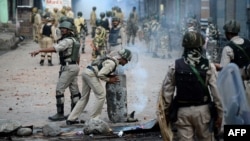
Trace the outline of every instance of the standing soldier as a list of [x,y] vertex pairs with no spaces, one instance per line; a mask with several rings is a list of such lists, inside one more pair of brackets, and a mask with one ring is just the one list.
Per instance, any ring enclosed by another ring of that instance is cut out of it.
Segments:
[[78,41],[75,39],[73,34],[72,33],[74,27],[73,26],[71,22],[65,21],[60,24],[60,28],[62,35],[62,37],[58,40],[58,44],[57,44],[53,47],[41,49],[30,53],[32,57],[33,57],[42,52],[47,52],[45,53],[54,52],[59,52],[60,60],[61,67],[59,72],[59,76],[56,88],[56,102],[57,112],[55,115],[48,117],[50,120],[55,121],[60,121],[65,120],[64,111],[64,100],[65,102],[64,95],[65,89],[69,87],[69,88],[71,95],[71,110],[73,109],[77,102],[81,97],[78,86],[77,77],[80,69],[78,65],[79,60],[80,56],[79,50],[80,46]]
[[160,39],[159,35],[161,34],[159,34],[161,27],[161,26],[157,20],[157,17],[155,16],[153,17],[152,18],[152,19],[150,27],[151,31],[151,35],[149,36],[151,36],[152,46],[150,46],[153,54],[152,57],[156,58],[160,57],[157,55],[158,49],[160,46]]
[[40,29],[42,21],[41,16],[38,12],[38,11],[37,7],[33,7],[32,10],[31,20],[32,26],[33,36],[33,40],[38,43],[39,39],[40,39],[39,34]]
[[138,30],[138,26],[136,21],[134,13],[130,13],[129,17],[127,21],[126,31],[127,35],[127,46],[131,45],[130,44],[130,38],[133,46],[135,43],[135,38]]
[[96,7],[94,7],[93,6],[92,11],[90,15],[90,25],[92,29],[91,33],[91,37],[94,38],[95,34],[96,22],[97,18],[96,13]]
[[143,33],[143,40],[145,41],[146,49],[147,50],[146,53],[151,53],[150,44],[151,41],[150,36],[151,33],[150,32],[151,28],[150,30],[150,21],[149,20],[145,20],[143,23],[142,27]]
[[117,7],[116,18],[117,16],[120,20],[120,24],[123,25],[124,19],[124,15],[120,7]]
[[88,33],[87,25],[84,18],[82,16],[82,12],[78,12],[77,15],[78,17],[74,19],[74,23],[76,27],[77,36],[80,41],[81,46],[80,48],[83,54],[84,52],[85,54],[85,40],[86,36]]
[[125,44],[125,33],[124,29],[120,24],[120,19],[116,17],[113,17],[112,20],[112,27],[109,34],[108,43],[108,52],[111,53],[111,52],[121,50]]
[[234,63],[239,67],[241,75],[243,80],[249,80],[249,76],[250,72],[249,68],[250,60],[250,41],[247,39],[241,37],[237,34],[240,32],[240,23],[234,20],[229,20],[223,27],[227,40],[229,40],[229,43],[223,48],[222,53],[221,59],[220,61],[220,65],[217,65],[218,68],[221,69],[230,63]]
[[[54,25],[54,19],[50,17],[49,17],[45,20],[47,21],[46,23],[42,25],[42,27],[40,31],[41,36],[42,36],[40,44],[40,48],[42,49],[52,47],[54,42],[56,42],[57,38],[56,33],[56,29]],[[47,55],[48,62],[48,65],[51,66],[53,66],[52,61],[52,53],[50,53],[42,52],[41,55],[40,65],[42,66],[44,65],[44,61]]]
[[94,60],[101,57],[106,56],[107,50],[107,38],[106,29],[101,26],[97,26],[95,33],[96,34],[91,44],[92,50],[93,48],[92,53],[92,60]]
[[66,11],[67,15],[66,13],[67,17],[72,18],[74,18],[74,12],[73,12],[71,7],[69,5],[66,9],[67,13]]
[[217,44],[218,46],[217,42],[219,37],[219,33],[215,25],[213,24],[212,19],[210,16],[208,19],[208,25],[206,29],[206,45],[205,43],[206,54],[209,59],[211,58],[212,62],[213,62],[217,61],[218,53],[218,49]]
[[[162,86],[162,92],[160,96],[164,102],[164,109],[166,118],[170,120],[173,124],[172,125],[177,128],[174,133],[174,137],[179,141],[189,141],[193,140],[206,141],[213,141],[214,137],[217,133],[210,128],[211,123],[220,131],[223,115],[223,111],[222,104],[216,84],[217,79],[215,66],[208,62],[210,61],[202,56],[202,47],[205,41],[201,34],[194,32],[186,32],[183,38],[182,46],[184,47],[184,50],[182,58],[175,60],[174,64],[170,65]],[[213,113],[210,113],[210,105],[212,101],[215,106],[213,109],[218,114],[217,118],[213,116]],[[174,111],[176,112],[169,112]]]

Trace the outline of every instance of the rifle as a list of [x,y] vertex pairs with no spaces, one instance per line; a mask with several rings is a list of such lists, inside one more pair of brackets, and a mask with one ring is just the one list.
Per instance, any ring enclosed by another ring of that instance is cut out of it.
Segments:
[[199,73],[194,66],[189,65],[192,70],[202,85],[204,89],[208,96],[209,95],[210,95],[211,99],[211,102],[209,104],[209,109],[211,117],[209,124],[209,130],[210,132],[214,132],[214,136],[217,141],[219,141],[219,131],[217,127],[216,126],[215,122],[216,122],[218,118],[218,114],[215,103],[213,100],[211,95],[210,94],[210,92],[209,92],[207,87],[206,86],[204,81],[201,77]]

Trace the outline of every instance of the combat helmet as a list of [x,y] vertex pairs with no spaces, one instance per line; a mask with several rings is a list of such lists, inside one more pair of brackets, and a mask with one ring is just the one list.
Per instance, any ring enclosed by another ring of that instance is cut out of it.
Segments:
[[71,22],[67,21],[63,21],[62,24],[61,22],[59,28],[64,28],[68,29],[72,31],[74,30],[74,28]]
[[132,55],[131,51],[128,49],[120,49],[122,50],[118,51],[118,54],[122,56],[121,57],[127,60],[127,61],[131,61]]
[[82,15],[82,12],[78,12],[77,15],[78,17],[82,17],[83,13]]
[[223,29],[226,31],[224,32],[236,33],[240,32],[240,26],[239,22],[238,22],[235,20],[230,20],[230,21],[226,23],[223,27]]
[[32,10],[33,13],[37,13],[38,12],[38,8],[37,7],[33,7]]
[[204,38],[200,33],[191,31],[190,32],[186,32],[184,36],[183,37],[182,46],[185,48],[197,48],[202,46],[206,43],[205,42]]
[[101,18],[104,18],[105,17],[105,13],[103,12],[101,12],[100,15]]

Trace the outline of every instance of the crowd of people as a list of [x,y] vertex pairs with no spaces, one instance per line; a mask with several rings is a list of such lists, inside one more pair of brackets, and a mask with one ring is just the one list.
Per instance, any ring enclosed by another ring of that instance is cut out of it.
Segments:
[[[218,63],[211,61],[209,57],[213,51],[209,50],[207,45],[214,42],[218,37],[218,31],[212,22],[212,18],[208,18],[208,24],[207,28],[199,28],[197,20],[190,18],[186,20],[181,40],[177,43],[173,43],[171,35],[174,31],[169,28],[166,17],[163,13],[160,17],[152,16],[144,20],[140,28],[139,19],[136,10],[133,6],[126,21],[121,8],[117,7],[113,7],[111,11],[102,12],[97,16],[96,11],[97,7],[93,7],[90,16],[90,33],[92,40],[90,45],[92,48],[92,61],[100,61],[97,63],[93,63],[85,68],[82,73],[82,92],[79,91],[77,80],[77,76],[79,72],[79,61],[80,53],[84,53],[86,36],[89,34],[87,24],[83,16],[82,12],[78,12],[76,17],[70,7],[64,7],[60,12],[56,7],[51,14],[47,8],[44,13],[39,13],[38,8],[33,8],[31,20],[33,24],[33,40],[40,44],[41,49],[30,53],[32,57],[41,54],[40,66],[43,66],[46,57],[48,60],[48,65],[53,67],[52,60],[52,52],[59,52],[61,66],[58,81],[56,88],[56,101],[57,113],[48,119],[55,121],[65,120],[68,125],[78,123],[79,117],[89,101],[90,92],[92,89],[98,101],[90,118],[99,118],[104,104],[106,92],[101,83],[100,80],[111,83],[119,82],[118,77],[114,73],[118,66],[127,64],[132,59],[132,52],[125,47],[135,46],[135,39],[138,34],[139,39],[145,41],[145,46],[147,53],[151,53],[152,57],[163,58],[172,58],[171,53],[172,49],[179,44],[184,48],[181,57],[176,59],[174,63],[170,65],[162,84],[162,96],[164,100],[164,107],[166,111],[166,117],[168,117],[176,128],[175,136],[178,141],[183,141],[196,139],[209,141],[214,139],[213,134],[220,134],[211,129],[210,124],[212,118],[211,113],[211,102],[217,114],[215,121],[215,127],[220,131],[223,121],[223,107],[221,98],[216,84],[218,72],[229,63],[234,63],[239,67],[243,80],[250,80],[249,71],[250,41],[239,36],[240,28],[239,22],[232,20],[224,25],[225,35],[229,42],[229,44],[223,48],[221,59]],[[68,116],[64,115],[64,93],[66,88],[70,88],[71,98],[71,112]],[[172,118],[171,104],[178,110],[174,118]]]

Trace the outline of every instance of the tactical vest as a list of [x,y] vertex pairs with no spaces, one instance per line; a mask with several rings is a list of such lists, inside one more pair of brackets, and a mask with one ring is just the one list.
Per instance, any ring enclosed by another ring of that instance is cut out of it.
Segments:
[[67,48],[67,50],[59,52],[60,60],[60,64],[64,65],[66,63],[65,60],[66,59],[70,58],[71,60],[71,62],[77,62],[79,58],[79,54],[80,44],[78,40],[77,40],[73,37],[68,37],[68,38],[73,40],[73,45],[71,51],[71,53],[69,54],[64,53],[66,52],[71,48]]
[[44,35],[50,37],[51,33],[52,33],[51,30],[52,25],[47,25],[46,23],[43,27],[42,35]]
[[100,58],[93,61],[92,60],[91,66],[97,66],[98,70],[101,70],[103,66],[103,62],[109,59],[113,61],[114,61],[115,65],[114,69],[109,73],[111,73],[115,71],[117,66],[116,63],[116,62],[113,58],[106,56],[104,56]]
[[111,46],[114,46],[119,45],[118,40],[118,39],[122,37],[119,35],[120,31],[121,28],[116,29],[116,30],[113,28],[110,30],[109,39],[108,41]]
[[[244,43],[242,45],[238,45],[236,46],[236,44],[232,42],[229,42],[228,46],[229,46],[233,49],[234,55],[234,59],[230,61],[233,63],[237,64],[239,68],[243,68],[243,67],[248,65],[250,63],[250,59],[249,61],[248,58],[249,56],[250,58],[250,41],[246,39],[244,39]],[[245,51],[244,52],[239,48],[240,47]],[[248,56],[248,57],[245,54],[245,52]],[[239,46],[238,48],[237,46],[238,46]]]
[[[199,105],[206,104],[211,101],[210,95],[206,93],[206,91],[201,83],[198,79],[197,77],[188,64],[185,63],[183,58],[176,60],[175,65],[175,77],[177,90],[176,93],[176,99],[180,106],[184,106]],[[199,73],[201,77],[204,81],[205,83],[206,77],[206,71],[202,70],[200,70],[196,68]]]

